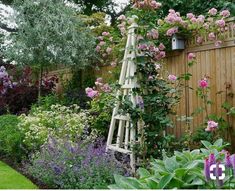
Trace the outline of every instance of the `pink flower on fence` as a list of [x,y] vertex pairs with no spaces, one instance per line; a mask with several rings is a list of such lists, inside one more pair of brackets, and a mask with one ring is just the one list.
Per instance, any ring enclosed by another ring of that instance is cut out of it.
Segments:
[[187,13],[187,18],[190,19],[194,18],[195,17],[193,13]]
[[178,78],[174,75],[170,74],[168,77],[169,80],[172,81],[176,81],[177,79]]
[[213,8],[208,11],[209,14],[214,16],[215,15],[217,14],[217,9]]
[[123,15],[121,15],[116,19],[118,20],[125,21],[126,20],[126,16],[122,14]]
[[165,49],[165,47],[163,43],[160,43],[158,48],[160,49],[158,50],[162,50],[161,51]]
[[101,48],[99,45],[97,46],[96,47],[96,52],[100,52]]
[[224,10],[220,12],[220,15],[224,17],[225,17],[225,18],[230,16],[230,12],[228,10]]
[[158,39],[159,35],[158,31],[156,29],[152,29],[151,31],[147,33],[147,37],[153,39]]
[[215,40],[215,35],[212,31],[210,34],[209,32],[208,39],[211,40]]
[[107,54],[111,54],[112,50],[112,48],[108,47],[106,50]]
[[200,36],[196,38],[198,39],[196,40],[198,44],[202,44],[204,40],[203,37]]
[[166,33],[167,36],[171,36],[176,33],[178,32],[178,27],[175,27],[168,29]]
[[199,86],[200,88],[204,88],[208,87],[208,82],[206,78],[203,79],[199,81]]
[[99,46],[102,46],[106,44],[106,42],[102,41],[100,41]]
[[103,31],[102,36],[109,36],[111,34],[108,32],[104,32]]
[[195,59],[196,55],[193,53],[189,53],[188,56],[188,60],[190,60],[190,61],[194,59]]
[[222,41],[221,40],[217,40],[215,43],[216,48],[217,47],[220,47],[222,43]]
[[207,122],[207,128],[204,130],[209,132],[213,131],[218,128],[218,123],[214,122],[216,121],[210,120]]
[[223,19],[219,19],[221,20],[218,20],[215,22],[218,26],[222,28],[223,27],[225,27],[225,23],[226,24],[224,20]]

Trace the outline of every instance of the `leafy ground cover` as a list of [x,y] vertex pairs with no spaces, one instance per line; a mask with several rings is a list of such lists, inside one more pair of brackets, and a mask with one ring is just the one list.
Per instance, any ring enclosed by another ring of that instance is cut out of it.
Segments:
[[37,189],[37,186],[32,183],[32,182],[22,175],[4,163],[0,161],[0,189]]

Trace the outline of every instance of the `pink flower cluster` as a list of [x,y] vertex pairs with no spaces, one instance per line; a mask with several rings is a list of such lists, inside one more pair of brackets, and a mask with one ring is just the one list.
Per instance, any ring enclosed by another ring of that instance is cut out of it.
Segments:
[[96,47],[96,52],[97,52],[101,53],[103,57],[105,57],[110,54],[111,54],[112,50],[112,48],[108,46],[108,48],[106,45],[108,41],[111,42],[113,41],[113,37],[111,37],[110,33],[105,31],[103,33],[102,31],[102,36],[100,36],[97,38],[99,42],[97,46]]
[[162,4],[154,0],[142,0],[144,1],[139,1],[134,4],[134,7],[140,9],[153,9],[151,10],[159,9],[162,5]]
[[145,52],[149,54],[153,59],[153,60],[157,61],[165,57],[166,55],[165,51],[162,51],[166,48],[165,47],[162,43],[157,47],[153,45],[141,44],[138,46],[138,48],[141,52]]
[[101,78],[97,78],[95,84],[97,86],[97,90],[95,87],[92,88],[88,87],[85,89],[87,96],[91,98],[95,98],[95,97],[99,96],[99,92],[98,90],[100,90],[106,93],[112,92],[110,91],[112,90],[111,87],[110,88],[109,84],[105,83],[103,83],[103,79]]
[[182,18],[181,17],[179,12],[175,12],[175,10],[171,9],[170,8],[169,13],[165,19],[166,22],[172,24],[178,23],[183,24],[184,24],[184,22]]
[[168,29],[166,33],[166,35],[170,37],[174,35],[173,34],[177,33],[178,31],[178,27],[175,27]]
[[153,29],[147,33],[147,37],[150,39],[155,39],[153,40],[158,39],[159,35],[158,30],[154,29]]
[[207,78],[205,78],[199,81],[199,87],[202,88],[207,88],[208,86],[208,82]]
[[196,55],[193,53],[189,53],[188,56],[188,60],[191,61],[196,58]]
[[216,121],[210,120],[207,122],[207,128],[204,130],[209,132],[213,131],[218,128],[218,123],[214,122]]
[[8,74],[5,67],[3,66],[1,66],[0,69],[0,95],[3,94],[5,94],[8,88],[12,88],[13,84],[11,80],[12,80],[10,76]]
[[177,80],[177,77],[175,75],[171,74],[168,76],[168,78],[171,82],[172,80],[172,82]]

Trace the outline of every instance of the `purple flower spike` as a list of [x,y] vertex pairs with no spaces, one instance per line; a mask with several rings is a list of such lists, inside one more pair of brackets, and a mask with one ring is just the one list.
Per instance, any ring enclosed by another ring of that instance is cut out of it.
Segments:
[[229,152],[226,152],[225,157],[225,164],[227,168],[232,168],[232,164],[231,157]]
[[207,157],[204,161],[204,174],[207,182],[208,181],[210,180],[210,165],[209,160]]
[[209,156],[209,161],[210,167],[212,164],[216,164],[216,161],[214,153],[211,153]]
[[232,166],[234,174],[235,177],[235,155],[234,153],[231,157],[230,155],[230,159]]
[[221,187],[223,186],[223,180],[219,180],[219,177],[221,177],[223,172],[221,168],[219,168],[219,166],[221,163],[219,160],[216,165],[216,170],[217,184],[220,188]]

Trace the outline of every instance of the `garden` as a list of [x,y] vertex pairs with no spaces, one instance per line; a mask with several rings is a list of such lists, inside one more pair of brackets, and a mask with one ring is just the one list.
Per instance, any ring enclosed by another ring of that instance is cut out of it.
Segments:
[[1,43],[0,60],[0,189],[235,189],[235,34],[235,3],[231,0],[206,1],[200,0],[171,0],[167,1],[143,0],[122,1],[106,0],[52,0],[1,0],[0,5],[0,39]]

